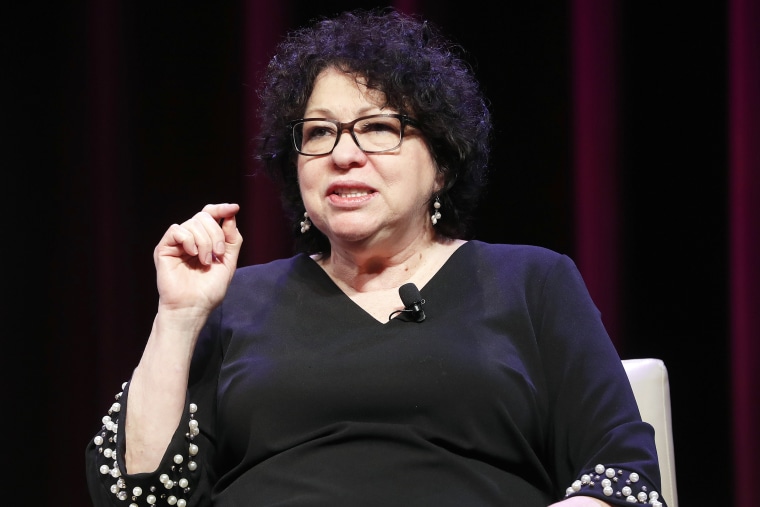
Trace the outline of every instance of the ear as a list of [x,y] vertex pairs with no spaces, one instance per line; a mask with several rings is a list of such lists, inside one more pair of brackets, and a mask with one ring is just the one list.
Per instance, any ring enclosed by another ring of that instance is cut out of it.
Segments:
[[444,188],[446,176],[446,172],[444,170],[438,169],[436,172],[433,189],[434,190],[434,194],[438,194]]

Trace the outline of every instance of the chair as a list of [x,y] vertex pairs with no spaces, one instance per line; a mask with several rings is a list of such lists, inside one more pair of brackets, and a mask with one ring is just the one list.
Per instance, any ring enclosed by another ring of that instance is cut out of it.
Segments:
[[655,358],[646,358],[642,359],[626,359],[622,361],[632,387],[643,420],[652,425],[655,431],[655,442],[659,460],[662,485],[661,493],[669,507],[678,507],[671,414],[670,394],[668,373],[663,361]]

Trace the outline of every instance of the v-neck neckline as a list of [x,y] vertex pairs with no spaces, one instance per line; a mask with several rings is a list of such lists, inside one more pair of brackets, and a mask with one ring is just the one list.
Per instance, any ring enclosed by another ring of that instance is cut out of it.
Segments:
[[[321,283],[347,302],[350,307],[354,308],[356,312],[364,318],[369,319],[378,325],[385,326],[395,321],[404,321],[397,317],[389,319],[385,321],[381,321],[376,318],[368,311],[351,298],[329,275],[318,263],[318,262],[306,254],[301,254],[309,270],[314,270],[318,272],[317,276],[321,278]],[[469,245],[473,241],[467,241],[455,249],[451,254],[422,287],[419,287],[420,293],[423,294],[428,291],[431,285],[435,285],[437,280],[442,277],[445,273],[461,254],[459,253],[464,249],[469,249]]]

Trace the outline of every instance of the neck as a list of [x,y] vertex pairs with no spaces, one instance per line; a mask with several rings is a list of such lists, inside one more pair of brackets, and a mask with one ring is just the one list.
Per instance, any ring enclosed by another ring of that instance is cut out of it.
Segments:
[[392,289],[423,276],[426,266],[432,265],[441,247],[450,242],[436,238],[431,234],[418,237],[406,244],[397,244],[388,249],[368,249],[364,246],[355,247],[333,244],[330,256],[319,260],[320,264],[336,283],[348,292],[359,293]]

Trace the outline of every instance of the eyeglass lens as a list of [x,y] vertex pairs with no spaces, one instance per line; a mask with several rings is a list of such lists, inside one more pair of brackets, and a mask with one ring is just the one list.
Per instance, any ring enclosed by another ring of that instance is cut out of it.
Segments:
[[[402,121],[398,117],[388,116],[378,116],[360,119],[352,125],[347,125],[342,128],[349,128],[352,135],[359,148],[366,152],[376,152],[392,150],[401,144]],[[303,155],[318,155],[330,153],[337,143],[340,132],[338,123],[328,120],[305,120],[294,125],[293,132],[296,146]]]

